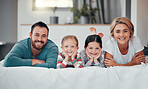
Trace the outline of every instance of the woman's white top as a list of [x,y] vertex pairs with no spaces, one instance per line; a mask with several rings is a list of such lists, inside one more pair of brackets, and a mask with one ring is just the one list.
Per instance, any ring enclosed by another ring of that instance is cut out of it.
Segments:
[[115,63],[125,64],[131,61],[133,56],[138,52],[142,51],[144,47],[142,45],[140,40],[137,36],[133,36],[131,40],[129,40],[129,48],[127,54],[123,55],[121,53],[118,47],[117,42],[112,36],[111,39],[107,41],[105,45],[104,50],[112,55],[114,60],[117,62]]

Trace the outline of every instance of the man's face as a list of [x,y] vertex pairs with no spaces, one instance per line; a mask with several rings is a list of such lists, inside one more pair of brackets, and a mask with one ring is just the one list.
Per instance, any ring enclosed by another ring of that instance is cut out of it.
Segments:
[[38,50],[42,50],[42,48],[46,45],[48,36],[48,31],[45,27],[41,27],[37,26],[33,29],[32,35],[30,32],[31,44],[31,50],[32,48]]

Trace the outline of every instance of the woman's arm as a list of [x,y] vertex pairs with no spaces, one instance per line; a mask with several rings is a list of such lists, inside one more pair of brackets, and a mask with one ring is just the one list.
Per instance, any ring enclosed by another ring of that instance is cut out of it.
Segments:
[[145,57],[142,51],[141,51],[137,53],[133,56],[133,57],[131,61],[125,64],[120,64],[115,62],[115,60],[114,60],[112,55],[107,52],[105,52],[105,58],[104,62],[105,66],[109,67],[112,66],[129,66],[138,65],[142,63],[140,62],[145,62]]

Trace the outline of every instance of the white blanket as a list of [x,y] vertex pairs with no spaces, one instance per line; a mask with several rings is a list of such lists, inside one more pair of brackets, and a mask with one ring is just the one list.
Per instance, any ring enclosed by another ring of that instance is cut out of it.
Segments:
[[3,67],[3,60],[0,64],[0,89],[148,89],[148,66],[147,64],[137,65],[139,66],[125,67],[114,67],[106,68],[94,67],[90,67],[78,69],[74,68],[56,69],[52,69],[37,67]]

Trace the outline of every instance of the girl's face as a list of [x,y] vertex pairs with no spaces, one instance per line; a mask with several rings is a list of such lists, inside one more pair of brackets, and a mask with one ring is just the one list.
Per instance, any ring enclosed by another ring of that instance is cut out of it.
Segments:
[[89,45],[86,47],[85,48],[85,49],[88,53],[90,56],[94,57],[98,56],[100,51],[101,51],[102,48],[101,48],[99,43],[95,42],[91,42],[87,44]]
[[118,44],[128,44],[128,42],[130,38],[130,29],[124,24],[117,24],[115,28],[114,29],[114,37],[116,40]]
[[72,56],[73,53],[78,50],[79,47],[77,47],[77,43],[75,39],[68,39],[64,41],[61,48],[62,48],[63,52],[64,50],[65,52],[68,56]]

